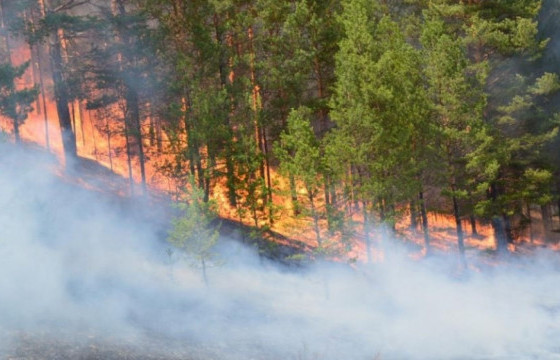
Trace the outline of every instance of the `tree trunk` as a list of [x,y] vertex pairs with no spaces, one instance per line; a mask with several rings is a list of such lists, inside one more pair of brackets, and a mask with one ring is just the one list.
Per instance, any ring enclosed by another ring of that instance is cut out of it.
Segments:
[[543,226],[545,234],[545,238],[547,237],[547,233],[551,230],[551,223],[550,218],[551,218],[548,205],[541,205],[541,214]]
[[530,203],[526,203],[526,208],[528,220],[529,239],[530,243],[532,243],[534,242],[533,223],[532,218],[531,207]]
[[228,191],[228,197],[229,203],[231,207],[237,207],[237,194],[236,189],[235,172],[235,168],[233,160],[231,154],[231,145],[228,145],[228,149],[225,160],[226,164],[226,183]]
[[[264,156],[266,173],[267,185],[268,198],[271,205],[273,203],[272,194],[272,185],[270,169],[270,158],[269,151],[268,142],[265,130],[263,128],[263,136]],[[273,206],[269,206],[269,221],[271,228],[274,224],[274,213]]]
[[476,223],[476,219],[473,213],[471,213],[469,217],[469,219],[471,227],[471,233],[473,236],[477,236],[478,235]]
[[294,176],[290,174],[289,177],[290,192],[292,205],[293,209],[293,213],[294,217],[296,217],[301,213],[297,195],[297,190],[296,186],[295,177]]
[[72,126],[72,130],[76,136],[77,138],[76,122],[75,105],[75,101],[71,101],[70,103],[71,119]]
[[[457,234],[458,246],[461,262],[464,264],[466,263],[465,254],[464,237],[461,219],[460,216],[458,202],[456,196],[452,196],[453,208],[454,216],[456,224],[456,230]],[[452,186],[452,191],[455,192],[455,188],[456,187]]]
[[[253,118],[253,123],[257,148],[257,154],[264,154],[264,148],[262,136],[262,126],[259,115],[260,111],[260,88],[257,83],[255,69],[255,54],[253,46],[253,29],[250,25],[247,31],[249,48],[249,64],[250,76],[252,91],[252,105],[254,120]],[[259,163],[260,176],[265,181],[265,166],[262,160]],[[266,199],[268,196],[268,191],[264,195],[264,201],[266,204]]]
[[[111,131],[109,121],[109,117],[106,113],[105,115],[106,125],[107,138],[108,146],[108,154],[110,165],[111,172],[112,171],[114,171],[113,166],[112,154],[111,137]],[[128,155],[129,151],[128,150],[128,139],[127,141],[127,158],[130,162],[130,158]],[[129,174],[131,178],[131,174],[129,170],[129,173]],[[93,123],[92,125],[92,132],[93,130]],[[90,122],[91,120],[91,115],[90,117]],[[130,164],[129,165],[129,169],[130,169]]]
[[368,264],[372,261],[371,250],[371,242],[369,232],[369,218],[367,209],[367,205],[365,201],[362,201],[363,213],[363,219],[364,235],[366,251],[367,259]]
[[41,54],[41,50],[40,45],[36,45],[37,59],[37,65],[39,77],[39,84],[41,96],[41,101],[43,109],[42,114],[43,112],[43,116],[45,131],[45,145],[48,151],[50,148],[50,144],[49,127],[47,107],[46,99],[45,90],[43,79],[42,61]]
[[394,203],[390,205],[391,213],[391,229],[394,235],[395,233],[396,235],[396,208]]
[[409,204],[410,214],[410,226],[411,230],[416,230],[418,226],[418,222],[417,219],[418,215],[416,206],[416,202],[413,200],[411,200]]
[[63,67],[61,51],[61,40],[57,29],[50,37],[50,56],[55,98],[61,134],[64,153],[67,159],[75,159],[77,156],[76,139],[75,134],[72,129],[72,124],[70,112],[68,106],[69,98],[66,85],[63,76]]
[[[503,218],[498,215],[494,215],[491,220],[491,224],[493,229],[494,235],[496,242],[496,250],[499,252],[505,252],[507,249],[507,239],[503,222]],[[498,191],[496,186],[493,182],[487,192],[487,198],[493,202],[493,203],[497,202]]]
[[131,155],[130,143],[129,138],[129,128],[128,123],[125,118],[124,125],[125,123],[125,134],[124,132],[126,147],[127,161],[129,178],[130,194],[132,196],[134,196],[134,182],[132,170]]
[[420,205],[422,224],[424,239],[426,255],[427,255],[431,252],[430,241],[430,237],[428,225],[428,220],[426,206],[425,204],[423,191],[418,192],[418,197]]
[[78,101],[78,114],[80,121],[80,127],[82,139],[82,145],[84,148],[86,144],[85,140],[84,123],[84,118],[83,105],[81,101]]
[[325,201],[325,206],[327,214],[327,225],[329,232],[333,232],[332,215],[331,217],[332,211],[332,205],[331,201],[329,185],[330,183],[329,176],[325,174],[323,176],[324,182],[323,186]]
[[147,191],[146,178],[144,149],[140,118],[139,105],[138,93],[132,86],[126,85],[126,93],[125,95],[128,119],[129,119],[132,130],[132,134],[137,143],[142,187],[143,195],[146,195]]
[[319,222],[319,217],[315,207],[315,197],[313,193],[308,189],[308,196],[310,203],[311,210],[311,214],[313,219],[314,229],[319,249],[320,248],[322,247],[322,241],[320,233]]
[[[95,129],[91,115],[91,110],[87,110],[88,118],[91,127],[93,143],[94,147],[94,151],[95,159],[98,160],[98,151],[96,143],[95,130]],[[111,167],[111,171],[113,171],[112,166]]]
[[512,232],[511,221],[510,216],[504,213],[502,215],[504,223],[504,230],[506,238],[506,240],[508,244],[513,244],[514,240],[513,231]]

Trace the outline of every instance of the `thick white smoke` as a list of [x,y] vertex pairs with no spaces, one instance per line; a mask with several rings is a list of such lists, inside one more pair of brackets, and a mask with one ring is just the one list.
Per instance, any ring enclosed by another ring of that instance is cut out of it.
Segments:
[[[205,359],[417,359],[560,358],[560,297],[558,256],[547,253],[528,259],[519,259],[482,273],[474,272],[455,277],[452,263],[440,258],[412,261],[396,247],[390,250],[384,263],[353,268],[338,264],[322,264],[302,269],[287,269],[259,259],[252,250],[225,238],[220,245],[223,263],[209,270],[209,288],[204,286],[199,271],[181,262],[170,263],[159,222],[145,220],[162,218],[157,209],[140,210],[145,204],[123,205],[128,200],[115,198],[69,184],[52,174],[53,162],[47,157],[3,145],[0,149],[0,357],[21,353],[25,356],[25,337],[43,337],[69,344],[78,344],[70,358],[79,358],[93,338],[140,353],[154,343],[160,358]],[[40,342],[33,346],[48,346]]]

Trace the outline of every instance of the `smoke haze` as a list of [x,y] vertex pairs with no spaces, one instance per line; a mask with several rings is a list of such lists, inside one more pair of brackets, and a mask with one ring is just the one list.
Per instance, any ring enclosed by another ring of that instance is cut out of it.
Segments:
[[119,200],[69,184],[51,174],[55,164],[49,157],[0,145],[0,309],[0,357],[16,353],[22,345],[22,333],[31,336],[67,337],[64,341],[88,344],[88,336],[138,349],[154,346],[162,357],[189,359],[460,359],[527,358],[560,359],[560,317],[560,276],[557,255],[549,253],[510,262],[492,270],[455,276],[453,261],[439,258],[412,262],[399,247],[387,249],[388,255],[383,263],[352,269],[346,265],[320,264],[304,269],[288,269],[260,259],[253,250],[223,238],[218,248],[224,263],[209,269],[209,288],[204,286],[199,271],[180,261],[170,261],[158,219],[164,216],[155,209],[146,212],[155,221],[141,221],[120,209]]

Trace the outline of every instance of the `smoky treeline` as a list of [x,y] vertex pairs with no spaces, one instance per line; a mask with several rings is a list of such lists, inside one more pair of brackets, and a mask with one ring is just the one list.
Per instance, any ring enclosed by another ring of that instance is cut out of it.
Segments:
[[[115,158],[125,159],[132,190],[136,180],[144,193],[154,170],[173,184],[168,190],[179,197],[185,187],[198,187],[204,202],[218,201],[229,216],[262,230],[273,229],[287,218],[306,219],[320,254],[341,254],[355,238],[363,240],[368,258],[378,238],[397,233],[397,224],[406,218],[412,228],[423,233],[425,251],[430,252],[430,212],[439,211],[453,216],[459,253],[464,255],[466,231],[476,235],[479,223],[491,225],[498,251],[507,251],[509,244],[533,237],[532,214],[538,211],[548,231],[559,199],[560,179],[558,95],[559,38],[558,18],[560,7],[558,0],[462,1],[295,0],[291,1],[255,0],[132,0],[2,0],[2,62],[0,69],[0,111],[10,124],[6,129],[19,142],[19,130],[32,112],[43,115],[46,129],[50,118],[56,118],[66,160],[85,155],[85,145],[94,143],[96,160],[99,153],[109,154],[103,161],[112,168]],[[96,132],[83,131],[86,112]],[[21,85],[26,72],[32,79],[30,86]],[[11,60],[26,53],[28,62]],[[94,134],[103,134],[103,149]],[[53,141],[46,130],[46,147]],[[46,114],[49,102],[57,109]]]

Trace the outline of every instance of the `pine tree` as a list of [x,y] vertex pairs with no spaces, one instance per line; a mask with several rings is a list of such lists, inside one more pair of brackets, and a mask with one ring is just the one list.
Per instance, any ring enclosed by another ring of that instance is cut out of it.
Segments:
[[[340,43],[335,72],[337,79],[331,101],[331,116],[336,125],[331,138],[331,146],[336,147],[328,152],[338,155],[338,162],[349,164],[351,193],[356,193],[362,205],[366,226],[370,218],[369,213],[375,204],[381,221],[394,227],[399,203],[410,200],[419,190],[419,174],[422,164],[418,150],[426,134],[426,98],[422,87],[419,54],[405,39],[402,30],[388,15],[383,15],[382,7],[371,1],[349,1],[344,3],[342,21],[345,31],[345,36]],[[366,243],[369,235],[366,228]]]
[[302,107],[301,108],[292,110],[288,118],[286,131],[281,134],[280,146],[277,147],[276,154],[280,161],[280,167],[286,175],[293,176],[295,180],[303,185],[307,196],[307,204],[309,212],[313,222],[313,229],[315,233],[318,248],[323,248],[323,242],[319,222],[321,215],[317,198],[322,187],[324,179],[322,177],[324,170],[324,165],[320,147],[310,123],[311,112],[310,108]]
[[22,77],[29,65],[29,62],[22,65],[15,67],[8,63],[0,64],[0,113],[8,118],[12,120],[14,137],[16,142],[20,142],[20,133],[19,128],[27,118],[29,112],[33,111],[32,103],[35,102],[38,95],[38,89],[37,87],[18,90],[15,85],[16,80]]
[[465,169],[467,158],[477,145],[473,141],[483,126],[483,113],[486,103],[486,96],[483,88],[486,78],[486,63],[472,64],[469,60],[466,47],[462,38],[449,29],[438,13],[438,9],[430,9],[425,12],[426,18],[421,39],[426,61],[425,73],[433,109],[434,125],[437,130],[435,141],[437,152],[437,167],[432,169],[440,176],[443,194],[451,198],[456,227],[459,253],[463,262],[465,261],[465,249],[459,202],[472,192]]
[[172,225],[172,229],[169,234],[168,241],[175,247],[182,252],[193,265],[200,266],[204,283],[208,286],[208,282],[207,269],[212,260],[216,258],[215,246],[219,237],[219,231],[214,222],[216,215],[215,202],[204,201],[204,191],[196,186],[195,180],[191,177],[190,184],[190,190],[186,195],[186,199],[178,203],[177,208],[182,214],[173,220]]

